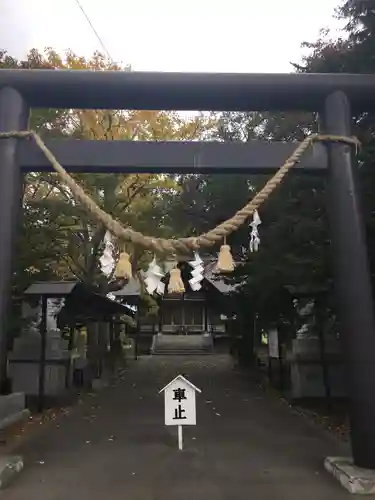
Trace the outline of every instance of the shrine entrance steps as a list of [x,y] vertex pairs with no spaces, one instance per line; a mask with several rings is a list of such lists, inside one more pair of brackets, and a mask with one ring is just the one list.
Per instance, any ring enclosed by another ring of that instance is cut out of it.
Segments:
[[173,335],[168,335],[160,334],[154,336],[151,352],[152,355],[196,355],[213,354],[213,348],[212,337],[201,334]]

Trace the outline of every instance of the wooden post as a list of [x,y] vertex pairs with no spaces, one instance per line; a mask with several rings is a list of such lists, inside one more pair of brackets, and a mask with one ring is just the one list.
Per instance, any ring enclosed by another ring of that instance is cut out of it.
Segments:
[[183,427],[182,425],[178,425],[178,448],[181,452],[183,449]]
[[134,359],[138,361],[138,353],[139,345],[138,347],[140,331],[141,327],[140,310],[141,299],[139,298],[137,306],[136,321],[136,327],[134,347]]
[[[347,366],[349,395],[351,400],[351,442],[354,462],[356,466],[375,470],[375,326],[374,307],[369,264],[366,245],[365,234],[356,182],[356,169],[353,164],[351,147],[343,143],[328,144],[330,184],[329,212],[331,221],[331,234],[335,280],[340,327],[340,335],[342,339],[344,355]],[[347,96],[340,90],[328,96],[325,103],[324,125],[325,133],[346,136],[351,136],[351,126],[352,114]]]
[[[13,265],[15,239],[20,219],[22,190],[22,174],[17,158],[17,151],[18,139],[0,139],[0,212],[1,216],[0,231],[0,393],[6,392],[7,380],[7,326],[9,314]],[[29,109],[21,95],[14,89],[6,87],[0,90],[0,132],[7,132],[27,129]]]
[[38,411],[42,412],[44,408],[45,396],[45,380],[46,358],[47,330],[46,332],[47,306],[47,297],[42,295],[41,302],[42,314],[40,326],[40,334],[41,338],[40,347],[39,372],[38,402]]

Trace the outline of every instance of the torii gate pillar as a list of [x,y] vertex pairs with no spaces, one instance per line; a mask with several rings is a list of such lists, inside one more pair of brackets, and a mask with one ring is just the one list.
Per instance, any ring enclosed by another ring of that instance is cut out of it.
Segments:
[[[365,233],[356,183],[356,170],[353,163],[351,146],[339,143],[328,144],[330,185],[329,200],[329,210],[331,221],[332,258],[334,271],[336,294],[344,356],[347,367],[347,383],[351,404],[351,439],[353,458],[356,466],[369,469],[375,469],[375,326],[374,309],[369,262],[367,253]],[[324,133],[350,137],[352,115],[348,98],[343,92],[337,91],[328,96],[325,102],[324,123]]]
[[[6,319],[9,318],[8,309],[10,305],[11,285],[13,270],[14,245],[17,232],[21,208],[22,182],[22,172],[17,160],[17,139],[1,139],[0,144],[0,213],[1,217],[0,228],[0,393],[4,393],[6,389],[7,351],[7,330]],[[22,96],[14,89],[6,87],[0,90],[0,132],[26,130],[28,125],[28,108]]]

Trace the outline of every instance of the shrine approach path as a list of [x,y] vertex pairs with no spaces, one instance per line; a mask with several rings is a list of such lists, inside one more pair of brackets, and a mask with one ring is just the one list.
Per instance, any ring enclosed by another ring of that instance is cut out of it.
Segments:
[[[250,375],[233,369],[231,361],[227,356],[208,355],[203,357],[145,357],[129,365],[111,386],[87,398],[68,413],[47,424],[31,438],[25,440],[16,451],[24,456],[25,469],[1,494],[5,500],[104,500],[239,500],[253,498],[257,500],[327,500],[346,499],[348,495],[323,468],[323,459],[328,455],[340,455],[348,452],[323,431],[290,410],[288,406],[261,391],[251,380]],[[176,428],[164,427],[163,398],[158,391],[180,372],[203,391],[197,395],[197,426],[184,429],[184,452],[177,451]]]

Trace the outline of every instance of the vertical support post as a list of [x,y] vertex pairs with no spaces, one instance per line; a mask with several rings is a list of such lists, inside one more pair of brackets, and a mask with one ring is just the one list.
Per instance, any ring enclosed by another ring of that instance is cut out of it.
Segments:
[[[353,457],[355,465],[362,468],[375,469],[375,323],[369,265],[364,230],[356,184],[356,173],[352,163],[351,149],[348,145],[337,143],[328,145],[330,185],[330,212],[335,282],[340,328],[348,377],[348,388],[351,401],[351,441]],[[347,136],[351,134],[351,114],[350,105],[346,95],[340,90],[328,96],[325,103],[324,124],[325,133]]]
[[70,374],[72,373],[72,367],[73,363],[72,358],[72,351],[74,347],[75,339],[75,327],[73,326],[69,326],[68,351],[69,355],[69,356],[66,362],[65,369],[66,369],[65,378],[65,388],[69,388],[71,384],[71,378]]
[[139,339],[141,327],[140,311],[141,301],[140,296],[137,304],[136,323],[136,327],[134,347],[134,360],[138,361],[139,345]]
[[159,300],[158,317],[158,334],[162,334],[163,330],[163,299],[162,296]]
[[182,425],[178,425],[178,448],[180,451],[183,450],[183,429]]
[[277,326],[278,351],[278,356],[279,378],[279,388],[280,392],[284,392],[284,373],[283,354],[284,350],[283,349],[283,340],[284,336],[281,333],[282,328],[279,326]]
[[115,338],[114,329],[114,321],[113,317],[110,317],[109,326],[109,337],[110,349],[112,350]]
[[182,333],[186,334],[185,314],[185,295],[183,292],[181,299],[181,319]]
[[[7,325],[9,314],[13,263],[15,236],[17,231],[21,206],[22,184],[22,173],[16,157],[18,139],[0,139],[0,212],[1,216],[0,233],[0,393],[4,393],[7,379]],[[24,130],[28,127],[28,107],[20,94],[12,88],[2,88],[0,92],[0,132]]]
[[41,341],[40,348],[39,371],[38,398],[38,411],[42,412],[44,408],[45,394],[45,382],[46,360],[47,328],[46,330],[47,308],[47,297],[42,295],[41,302],[41,316],[40,331]]
[[204,318],[204,323],[203,327],[205,332],[208,332],[208,311],[207,302],[206,293],[204,296],[204,308],[203,312]]
[[71,352],[74,347],[75,330],[75,326],[69,326],[69,334],[68,345],[68,349],[69,353]]

